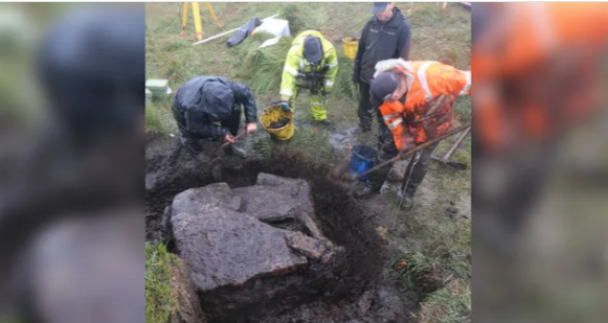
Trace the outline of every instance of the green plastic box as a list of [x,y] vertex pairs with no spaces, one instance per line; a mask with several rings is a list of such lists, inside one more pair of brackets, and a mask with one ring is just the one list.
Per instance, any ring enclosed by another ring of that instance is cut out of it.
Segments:
[[150,91],[147,87],[145,90],[145,99],[146,105],[148,105],[152,103],[152,99],[153,95],[152,91]]
[[146,88],[152,92],[152,98],[155,99],[163,99],[167,97],[171,92],[171,91],[168,85],[168,80],[164,79],[151,79],[146,81]]

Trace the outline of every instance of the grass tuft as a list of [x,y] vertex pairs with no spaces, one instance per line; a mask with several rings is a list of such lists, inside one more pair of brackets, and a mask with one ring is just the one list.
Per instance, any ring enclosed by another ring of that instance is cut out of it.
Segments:
[[287,52],[291,46],[293,39],[289,37],[282,38],[276,45],[264,48],[259,48],[263,35],[255,37],[248,42],[247,46],[241,49],[245,61],[242,67],[237,73],[237,77],[248,80],[246,82],[256,94],[265,94],[272,91],[278,94],[280,89],[281,77]]
[[425,301],[421,304],[420,317],[420,323],[467,323],[472,321],[471,313],[471,289],[469,284],[461,280],[454,280],[445,287],[436,291],[429,295]]
[[166,44],[163,48],[163,51],[169,52],[173,52],[188,48],[192,46],[189,42],[187,42],[184,40],[180,39]]
[[171,115],[170,108],[170,101],[171,100],[167,99],[159,102],[155,102],[151,104],[146,106],[145,113],[145,123],[147,131],[151,131],[163,133],[167,134],[173,132],[177,130],[177,126]]
[[395,278],[406,289],[416,292],[422,300],[433,300],[433,293],[449,286],[455,282],[470,281],[471,277],[471,228],[470,221],[453,221],[446,219],[440,219],[436,220],[427,218],[413,217],[406,222],[403,234],[407,237],[405,245],[413,246],[412,250],[395,259],[393,266],[398,269],[404,261],[406,263],[405,267],[401,268]]
[[146,304],[146,322],[151,323],[168,323],[171,317],[178,309],[178,297],[172,292],[171,283],[173,268],[178,266],[178,258],[167,251],[166,245],[162,244],[146,244],[145,249],[145,282]]

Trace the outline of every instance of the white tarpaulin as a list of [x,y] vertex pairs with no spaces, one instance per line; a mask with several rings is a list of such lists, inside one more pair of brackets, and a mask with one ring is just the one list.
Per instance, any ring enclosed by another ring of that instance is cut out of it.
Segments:
[[289,27],[289,23],[287,20],[279,19],[267,19],[259,26],[252,31],[252,36],[259,32],[263,32],[271,34],[275,36],[275,38],[270,39],[264,42],[260,47],[261,48],[271,46],[277,43],[281,37],[287,36],[291,36]]

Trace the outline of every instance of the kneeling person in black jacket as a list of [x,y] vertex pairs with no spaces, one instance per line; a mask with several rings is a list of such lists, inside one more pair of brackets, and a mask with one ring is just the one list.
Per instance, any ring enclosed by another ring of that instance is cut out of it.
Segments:
[[[235,144],[239,127],[243,105],[245,111],[246,127],[246,136],[257,130],[257,112],[255,99],[251,90],[246,86],[223,77],[211,76],[202,76],[191,79],[181,86],[174,97],[172,105],[172,112],[180,131],[180,139],[186,148],[196,153],[202,150],[199,140],[224,140]],[[245,157],[246,153],[242,148],[237,147],[232,145],[233,152]]]

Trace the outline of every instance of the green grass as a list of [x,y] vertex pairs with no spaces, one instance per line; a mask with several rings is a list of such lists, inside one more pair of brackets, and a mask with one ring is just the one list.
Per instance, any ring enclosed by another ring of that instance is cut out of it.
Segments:
[[153,131],[163,133],[171,133],[175,134],[177,131],[177,125],[173,119],[172,116],[169,104],[164,101],[162,102],[154,102],[146,107],[145,113],[145,117],[146,129],[149,131]]
[[[417,315],[421,322],[436,323],[452,323],[471,322],[471,293],[470,289],[471,273],[471,226],[470,221],[452,221],[448,219],[434,219],[427,216],[415,216],[409,218],[400,234],[406,237],[404,245],[410,246],[411,251],[406,252],[395,259],[392,266],[397,270],[393,277],[400,286],[406,290],[416,293],[420,300],[421,310]],[[403,262],[407,264],[399,270]]]
[[172,273],[178,265],[178,258],[168,252],[164,244],[146,244],[145,249],[145,282],[146,304],[146,323],[168,323],[171,317],[177,310],[179,305],[177,297],[172,289],[171,281],[172,277]]
[[421,310],[418,315],[421,323],[468,323],[472,321],[471,302],[471,287],[467,280],[453,280],[444,288],[438,290],[429,295],[426,300],[422,303]]
[[415,217],[406,222],[406,228],[408,245],[417,246],[414,250],[407,252],[395,262],[401,264],[404,260],[407,265],[400,273],[400,280],[407,289],[418,289],[422,292],[428,292],[426,284],[431,283],[437,283],[437,286],[428,286],[431,290],[446,285],[453,279],[470,279],[470,245],[471,241],[470,222],[466,221],[435,220],[428,218],[421,218]]

